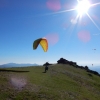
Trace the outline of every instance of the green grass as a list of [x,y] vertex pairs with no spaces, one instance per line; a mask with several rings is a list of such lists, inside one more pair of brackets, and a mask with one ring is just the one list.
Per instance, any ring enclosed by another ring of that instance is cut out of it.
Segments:
[[[85,70],[77,68],[75,68],[72,66],[68,65],[56,64],[57,65],[53,65],[49,66],[49,71],[48,69],[47,73],[42,73],[44,72],[44,68],[43,66],[37,67],[32,67],[14,68],[8,68],[9,70],[30,71],[28,72],[0,72],[0,100],[100,100],[100,77],[92,74],[92,76],[89,76],[87,72]],[[16,86],[16,82],[18,85],[19,83],[17,83],[16,79],[20,82],[21,82],[20,85],[25,82],[27,83],[24,86],[20,87]],[[13,77],[13,82],[11,81],[12,79]]]

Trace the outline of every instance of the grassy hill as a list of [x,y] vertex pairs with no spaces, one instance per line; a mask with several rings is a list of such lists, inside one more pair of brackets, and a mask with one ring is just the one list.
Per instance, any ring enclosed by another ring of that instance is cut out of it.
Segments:
[[100,100],[100,76],[97,76],[91,73],[87,72],[84,69],[76,68],[72,66],[64,64],[56,64],[54,65],[50,65],[48,70],[47,73],[42,73],[44,72],[44,68],[43,66],[35,67],[14,68],[6,68],[11,71],[0,71],[0,100]]

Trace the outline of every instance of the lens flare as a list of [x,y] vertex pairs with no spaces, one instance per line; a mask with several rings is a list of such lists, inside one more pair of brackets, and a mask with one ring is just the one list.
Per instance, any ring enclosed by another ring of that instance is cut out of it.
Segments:
[[90,37],[91,39],[90,34],[89,32],[84,30],[85,31],[82,31],[78,33],[78,37],[81,41],[86,42],[90,41]]
[[51,10],[56,11],[60,10],[61,8],[60,0],[48,0],[46,3],[47,7]]
[[59,38],[58,34],[56,33],[50,33],[52,34],[48,34],[45,36],[48,41],[49,44],[54,45],[58,42]]

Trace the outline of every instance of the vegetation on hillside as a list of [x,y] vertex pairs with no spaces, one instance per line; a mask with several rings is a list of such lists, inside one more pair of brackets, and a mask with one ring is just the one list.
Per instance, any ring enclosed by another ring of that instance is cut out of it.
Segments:
[[[73,67],[72,65],[66,64],[51,64],[53,65],[49,65],[49,71],[48,69],[47,73],[43,73],[44,71],[44,66],[35,67],[31,67],[13,68],[8,68],[9,72],[1,71],[0,72],[0,99],[3,100],[99,100],[100,98],[100,78],[99,76],[92,73],[88,72],[84,69]],[[15,72],[12,72],[11,70],[15,70]],[[23,71],[23,72],[21,72],[19,71]],[[26,72],[24,72],[24,71],[28,71]]]

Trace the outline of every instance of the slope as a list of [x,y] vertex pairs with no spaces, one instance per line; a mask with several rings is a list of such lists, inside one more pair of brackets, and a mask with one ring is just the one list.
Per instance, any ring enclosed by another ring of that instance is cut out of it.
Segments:
[[26,71],[30,71],[28,72],[0,72],[0,96],[1,100],[99,100],[100,98],[100,77],[85,71],[84,69],[75,68],[75,67],[65,64],[57,64],[53,65],[50,65],[48,70],[47,73],[43,73],[44,69],[44,67],[43,66],[35,67],[12,68],[8,68],[9,70]]

